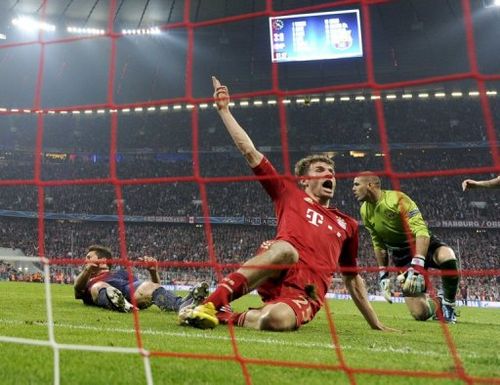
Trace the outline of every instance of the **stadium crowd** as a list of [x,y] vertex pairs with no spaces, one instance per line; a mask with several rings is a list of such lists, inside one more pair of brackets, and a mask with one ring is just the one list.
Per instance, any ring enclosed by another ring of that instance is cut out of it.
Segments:
[[[167,217],[202,217],[200,182],[206,182],[209,212],[212,217],[274,218],[271,202],[257,181],[195,180],[197,170],[203,178],[251,176],[251,172],[237,153],[213,110],[200,110],[199,153],[193,158],[190,111],[119,114],[118,135],[117,177],[129,181],[122,187],[124,215]],[[391,146],[390,159],[394,172],[408,172],[480,167],[492,163],[479,101],[472,98],[449,98],[440,100],[422,100],[385,102],[386,133]],[[287,138],[291,165],[308,152],[330,152],[334,157],[338,175],[334,204],[343,211],[359,219],[359,205],[352,196],[352,173],[364,170],[384,170],[384,165],[374,105],[371,101],[349,102],[287,104]],[[68,180],[109,177],[109,115],[76,116],[46,115],[41,160],[41,179],[46,180]],[[128,222],[126,228],[127,256],[134,260],[143,255],[151,255],[164,262],[163,277],[167,282],[188,283],[201,279],[217,280],[217,270],[211,267],[183,268],[171,263],[210,261],[204,229],[201,225],[137,223]],[[427,221],[497,221],[499,205],[496,192],[475,190],[463,193],[460,187],[463,176],[436,176],[400,179],[402,189],[417,202]],[[119,251],[117,222],[47,220],[45,230],[45,252],[48,257],[69,260],[82,257],[88,244],[101,243]],[[0,120],[0,179],[31,179],[35,176],[33,150],[36,138],[36,117],[29,115],[1,115]],[[45,212],[96,215],[117,214],[114,185],[97,183],[89,185],[60,185],[44,187]],[[478,230],[472,225],[468,229],[436,228],[438,235],[452,246],[460,257],[463,270],[499,269],[498,234],[493,230]],[[281,135],[277,107],[266,105],[253,108],[239,108],[234,112],[255,142],[282,173],[285,168],[281,145]],[[273,230],[270,226],[213,225],[214,255],[221,264],[238,264],[254,252],[257,242],[271,238]],[[26,255],[37,255],[37,220],[2,216],[0,220],[0,246],[22,249]],[[0,210],[37,211],[38,191],[35,185],[1,186]],[[466,286],[471,296],[499,299],[498,277],[464,276],[462,286]],[[360,265],[373,267],[375,263],[366,232],[361,230]],[[64,281],[70,281],[80,266],[69,264],[51,266],[65,275]],[[365,273],[371,294],[378,290],[376,272]],[[133,182],[135,178],[172,178],[150,184]],[[13,270],[4,262],[0,267],[0,277],[5,280]],[[492,103],[494,118],[500,119],[499,103]],[[390,180],[384,178],[384,188],[395,188]],[[478,179],[492,176],[475,174]]]
[[9,263],[5,261],[0,261],[0,280],[11,280],[11,276],[12,277],[17,274],[17,272],[15,268]]
[[[202,216],[200,186],[194,181],[175,180],[176,177],[185,177],[193,174],[191,159],[174,162],[166,162],[155,160],[136,159],[122,161],[118,165],[121,177],[129,179],[137,178],[166,177],[175,178],[168,183],[140,184],[130,184],[123,187],[124,214],[128,215],[185,216]],[[445,219],[449,220],[480,219],[494,220],[499,205],[493,192],[478,191],[464,194],[460,187],[462,176],[439,177],[401,179],[401,189],[409,193],[419,204],[427,219]],[[272,207],[259,183],[246,180],[238,182],[208,182],[206,186],[211,216],[239,216],[268,218],[274,215]],[[69,185],[45,187],[45,211],[50,212],[92,214],[116,214],[115,188],[110,184],[94,184],[90,185]],[[60,163],[56,161],[48,160],[42,165],[48,179],[71,179],[95,177],[107,177],[108,162],[104,161],[77,160]],[[30,186],[3,186],[0,198],[0,210],[37,211],[37,187]],[[233,159],[231,153],[205,155],[203,164],[206,177],[221,176],[221,166],[231,176],[249,176],[244,163]],[[352,179],[339,176],[335,204],[342,210],[354,215],[358,210],[358,204],[351,196]],[[16,179],[21,175],[30,175],[33,167],[32,161],[9,160],[1,162],[0,169],[5,179]],[[338,173],[361,171],[368,168],[369,159],[339,156],[335,157]],[[414,170],[430,169],[431,165],[442,163],[443,150],[434,150],[425,166],[421,160]],[[458,165],[464,157],[464,150],[454,150],[445,163]],[[402,156],[418,158],[412,150],[401,151]],[[384,186],[391,189],[391,181],[385,180]]]
[[[164,281],[173,284],[192,284],[201,280],[216,282],[218,275],[217,269],[212,267],[204,229],[202,225],[150,224],[128,223],[126,227],[126,239],[128,258],[133,261],[145,255],[155,256],[162,265],[161,273]],[[451,245],[460,257],[461,266],[464,271],[462,281],[467,285],[470,294],[469,299],[480,298],[500,301],[499,283],[500,277],[488,275],[476,275],[479,270],[500,269],[496,230],[481,230],[441,228],[434,230],[436,234]],[[106,244],[116,251],[116,258],[119,258],[119,237],[116,223],[100,222],[46,221],[45,246],[45,255],[54,260],[62,260],[60,265],[55,263],[51,270],[64,272],[63,281],[71,281],[78,272],[87,246],[94,243]],[[221,272],[229,270],[244,261],[255,252],[256,243],[272,238],[273,228],[268,226],[223,225],[211,225],[214,244],[214,255],[221,266]],[[0,218],[0,244],[19,248],[27,255],[38,255],[37,242],[37,220]],[[359,264],[364,270],[363,275],[366,280],[370,294],[376,294],[378,290],[378,273],[373,269],[376,264],[367,231],[360,230],[360,243]],[[343,287],[335,284],[334,289],[342,293]],[[183,267],[182,263],[193,263],[192,267]],[[143,272],[140,268],[136,270],[140,276]]]

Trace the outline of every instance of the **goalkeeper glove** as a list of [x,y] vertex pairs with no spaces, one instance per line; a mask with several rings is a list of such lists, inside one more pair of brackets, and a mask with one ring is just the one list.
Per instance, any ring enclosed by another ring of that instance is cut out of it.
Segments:
[[420,294],[425,292],[425,279],[424,274],[425,258],[420,255],[414,255],[416,256],[412,259],[410,267],[403,273],[398,276],[398,280],[402,286],[402,291],[405,296],[416,296]]
[[379,284],[380,290],[386,301],[392,304],[393,303],[392,299],[392,295],[391,291],[392,287],[388,272],[382,269],[379,273]]

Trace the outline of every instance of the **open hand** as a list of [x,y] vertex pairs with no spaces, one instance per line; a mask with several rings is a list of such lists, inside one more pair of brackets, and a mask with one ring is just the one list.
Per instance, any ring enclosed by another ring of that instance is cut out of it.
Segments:
[[157,260],[153,257],[147,256],[142,257],[138,258],[139,261],[147,262],[149,263],[147,267],[145,268],[149,271],[155,271],[158,269],[158,265]]
[[88,261],[85,265],[85,270],[91,274],[92,275],[98,273],[101,269],[100,264],[101,266],[101,261],[96,259],[97,260]]
[[467,179],[462,182],[462,187],[463,191],[467,191],[465,190],[473,188],[477,187],[477,182],[473,180],[469,179]]

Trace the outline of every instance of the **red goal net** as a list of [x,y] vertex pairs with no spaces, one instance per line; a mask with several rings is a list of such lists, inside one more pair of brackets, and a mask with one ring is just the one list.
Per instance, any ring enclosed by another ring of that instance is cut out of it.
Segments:
[[[59,350],[109,351],[142,355],[148,385],[155,382],[150,357],[206,361],[206,366],[229,362],[239,366],[244,383],[255,383],[249,366],[307,369],[343,373],[351,384],[361,384],[366,374],[391,382],[394,377],[426,380],[452,380],[458,383],[500,383],[499,379],[468,373],[448,325],[441,323],[445,349],[453,361],[447,371],[395,369],[380,364],[359,368],[346,358],[330,303],[325,302],[324,313],[336,362],[247,356],[240,350],[240,335],[231,324],[226,328],[232,351],[222,354],[171,350],[153,351],[144,343],[139,312],[133,313],[136,347],[99,347],[58,343],[54,331],[49,278],[55,271],[83,266],[82,249],[98,237],[115,245],[120,259],[113,262],[129,271],[146,266],[136,258],[149,253],[158,256],[167,280],[186,286],[199,279],[217,281],[244,261],[260,241],[273,238],[273,211],[255,176],[250,175],[217,118],[209,76],[216,75],[229,87],[235,113],[259,148],[275,162],[283,178],[292,178],[293,163],[306,153],[327,152],[336,160],[338,186],[334,200],[340,209],[356,217],[359,210],[352,196],[350,180],[364,169],[378,173],[391,188],[417,195],[431,227],[438,228],[456,252],[478,244],[470,258],[462,261],[462,286],[468,286],[469,301],[492,303],[500,301],[498,290],[498,202],[484,190],[473,196],[460,192],[460,182],[467,177],[485,179],[500,173],[498,132],[500,111],[497,93],[500,78],[497,37],[489,28],[500,15],[493,2],[462,0],[421,3],[406,0],[310,1],[306,7],[302,1],[170,1],[167,9],[152,1],[162,12],[156,28],[119,29],[115,20],[132,2],[112,0],[93,5],[105,9],[108,24],[100,30],[79,28],[82,35],[57,36],[42,30],[31,38],[0,41],[0,66],[4,97],[0,98],[0,118],[4,124],[0,186],[7,200],[16,195],[1,213],[1,222],[12,235],[24,231],[24,244],[44,267],[46,286],[49,339],[43,343],[54,349],[54,383],[59,383]],[[351,9],[360,10],[363,56],[344,60],[271,63],[268,18]],[[376,263],[365,232],[360,243],[360,271],[375,288]],[[44,0],[37,11],[41,21],[50,22],[56,1]],[[3,337],[0,341],[37,345],[31,339]],[[335,283],[331,291],[340,299],[345,292]],[[32,213],[30,225],[19,222],[27,213]],[[4,261],[18,261],[18,257],[0,257]],[[141,22],[150,1],[142,9]]]

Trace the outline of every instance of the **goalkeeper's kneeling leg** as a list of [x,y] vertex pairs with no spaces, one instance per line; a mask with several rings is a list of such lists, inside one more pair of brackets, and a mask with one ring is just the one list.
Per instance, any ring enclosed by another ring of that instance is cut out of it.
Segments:
[[435,308],[436,306],[433,302],[431,306],[431,303],[432,299],[427,299],[426,294],[421,294],[417,296],[405,297],[405,301],[412,317],[418,321],[425,321],[430,318],[435,314]]

